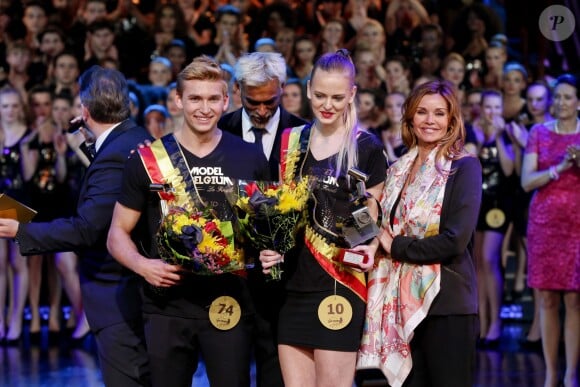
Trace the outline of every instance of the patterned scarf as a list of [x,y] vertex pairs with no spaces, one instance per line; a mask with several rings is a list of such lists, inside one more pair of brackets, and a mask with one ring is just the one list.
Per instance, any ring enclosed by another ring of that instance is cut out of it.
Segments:
[[[401,386],[412,368],[410,344],[414,330],[426,316],[433,301],[440,289],[440,264],[420,265],[400,262],[392,259],[389,255],[378,260],[378,265],[369,273],[367,313],[363,336],[358,356],[357,368],[380,368],[392,387]],[[383,228],[395,235],[405,235],[420,239],[438,234],[442,204],[448,175],[439,173],[435,167],[435,158],[438,148],[433,149],[424,164],[418,171],[414,180],[409,182],[396,210],[396,214],[392,228],[389,220],[391,211],[408,178],[414,162],[419,153],[416,146],[397,161],[388,171],[381,207],[383,212]],[[441,166],[444,171],[450,171],[451,160],[445,160]]]

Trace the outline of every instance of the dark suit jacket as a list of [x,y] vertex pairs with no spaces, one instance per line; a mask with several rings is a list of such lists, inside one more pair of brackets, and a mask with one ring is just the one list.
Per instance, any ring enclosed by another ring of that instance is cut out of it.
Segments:
[[[275,138],[271,154],[269,160],[271,180],[277,181],[279,177],[280,149],[281,145],[281,136],[284,129],[303,125],[307,123],[306,121],[286,111],[280,106],[280,119]],[[243,138],[242,127],[242,108],[225,115],[219,120],[218,125],[220,129],[224,130]]]
[[409,236],[395,236],[391,248],[391,255],[396,260],[418,264],[426,264],[441,263],[441,288],[429,311],[429,315],[478,314],[478,304],[475,268],[473,256],[473,239],[478,217],[481,200],[482,171],[479,159],[472,157],[465,157],[452,162],[452,170],[456,171],[450,175],[446,184],[440,219],[439,234],[435,236],[419,239]]
[[73,217],[56,219],[50,222],[21,224],[18,231],[17,240],[22,254],[27,255],[63,251],[75,251],[79,256],[80,277],[84,308],[91,328],[95,331],[122,321],[140,317],[141,307],[139,292],[140,279],[131,271],[121,266],[107,251],[106,241],[114,207],[121,190],[124,166],[131,150],[136,148],[137,144],[151,138],[147,131],[130,120],[126,120],[116,127],[108,136],[85,173],[82,184],[77,207],[77,214]]

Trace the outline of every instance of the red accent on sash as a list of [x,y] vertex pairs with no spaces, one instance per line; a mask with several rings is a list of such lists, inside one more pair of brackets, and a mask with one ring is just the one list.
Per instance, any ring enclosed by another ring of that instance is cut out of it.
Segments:
[[[163,176],[151,147],[147,146],[139,149],[138,151],[151,180],[155,184],[163,184],[164,180]],[[173,199],[173,194],[170,192],[159,191],[159,196],[164,200],[169,200]]]
[[333,264],[330,260],[317,251],[307,238],[305,238],[305,243],[309,250],[313,255],[325,271],[335,279],[350,289],[365,302],[367,301],[367,289],[366,284],[362,283],[355,277],[351,275],[345,270],[339,270],[338,265]]

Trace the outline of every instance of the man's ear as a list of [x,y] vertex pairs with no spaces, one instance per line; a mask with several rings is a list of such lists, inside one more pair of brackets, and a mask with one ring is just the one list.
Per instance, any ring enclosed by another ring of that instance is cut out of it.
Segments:
[[90,114],[88,110],[88,108],[81,104],[81,114],[82,120],[86,123],[89,118]]
[[237,93],[240,92],[241,92],[241,88],[239,82],[235,81],[237,82],[234,82],[232,90]]
[[226,93],[224,96],[224,104],[223,111],[224,113],[228,110],[230,102],[230,99],[228,94]]

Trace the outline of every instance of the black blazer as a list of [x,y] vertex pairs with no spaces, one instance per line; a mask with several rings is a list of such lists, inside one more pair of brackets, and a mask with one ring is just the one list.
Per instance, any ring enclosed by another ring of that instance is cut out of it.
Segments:
[[93,331],[124,321],[139,317],[141,312],[141,303],[139,293],[140,279],[134,273],[120,265],[107,251],[106,242],[114,207],[121,190],[124,166],[131,150],[136,148],[137,144],[152,138],[147,131],[130,120],[126,120],[117,126],[107,137],[87,170],[83,179],[75,217],[61,218],[45,223],[20,224],[17,239],[22,255],[30,255],[62,251],[75,251],[79,256],[80,280],[84,306],[88,321]]
[[426,264],[441,263],[441,288],[429,311],[429,315],[478,314],[478,304],[476,278],[473,254],[473,239],[481,202],[481,195],[482,173],[479,159],[472,157],[465,157],[458,160],[453,161],[451,168],[456,171],[450,175],[446,184],[440,219],[439,234],[435,236],[419,239],[409,236],[395,236],[391,248],[391,255],[395,260],[418,264]]
[[[302,126],[308,122],[286,111],[280,106],[280,119],[275,138],[271,154],[269,159],[270,171],[270,178],[275,181],[279,180],[279,167],[280,159],[281,137],[283,130],[290,127]],[[242,126],[242,107],[240,109],[222,116],[218,123],[218,127],[235,135],[243,139]]]

